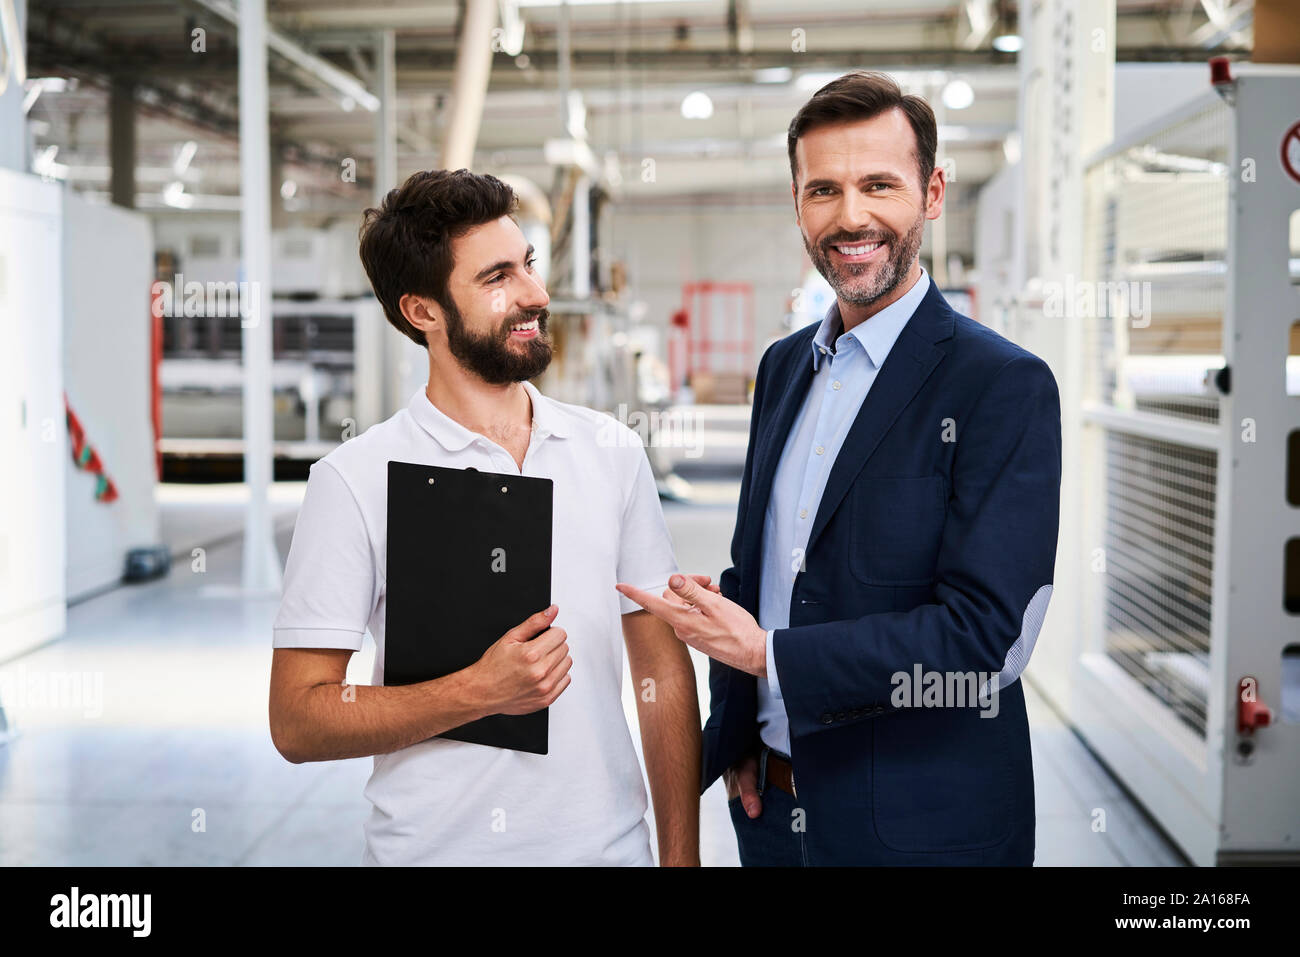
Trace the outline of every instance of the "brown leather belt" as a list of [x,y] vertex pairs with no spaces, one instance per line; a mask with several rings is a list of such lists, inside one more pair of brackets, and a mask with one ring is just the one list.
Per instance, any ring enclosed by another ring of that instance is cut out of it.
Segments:
[[768,784],[774,785],[793,797],[797,797],[794,782],[792,764],[777,756],[774,752],[769,751],[766,760],[766,780]]

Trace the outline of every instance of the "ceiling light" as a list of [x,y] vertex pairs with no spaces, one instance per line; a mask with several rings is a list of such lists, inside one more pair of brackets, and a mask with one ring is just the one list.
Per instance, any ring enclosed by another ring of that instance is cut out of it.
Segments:
[[44,179],[53,179],[66,180],[68,173],[68,165],[55,162],[59,147],[52,144],[43,150],[33,158],[32,170]]
[[168,205],[176,208],[185,209],[191,208],[194,203],[194,196],[185,193],[183,184],[179,181],[173,181],[166,186],[163,191],[163,201]]
[[1023,44],[1020,36],[1013,34],[1006,34],[995,37],[992,41],[992,45],[994,49],[1000,52],[1015,53],[1020,51]]
[[954,110],[962,110],[968,108],[974,101],[974,91],[967,81],[960,79],[955,79],[946,84],[942,92],[942,101],[947,108]]
[[754,79],[755,83],[774,84],[787,83],[793,76],[793,70],[788,67],[761,68],[754,71]]
[[701,91],[695,91],[688,94],[683,100],[681,106],[681,113],[684,118],[691,119],[707,119],[713,115],[713,103],[707,94]]

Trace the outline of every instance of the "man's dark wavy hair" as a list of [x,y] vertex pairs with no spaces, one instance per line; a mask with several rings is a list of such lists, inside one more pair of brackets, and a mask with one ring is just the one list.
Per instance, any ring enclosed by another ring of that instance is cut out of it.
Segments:
[[412,174],[401,186],[389,191],[378,208],[366,208],[359,232],[360,257],[372,287],[390,324],[423,347],[427,347],[426,337],[404,317],[399,304],[402,296],[409,294],[432,298],[448,311],[454,307],[448,292],[448,279],[454,266],[452,242],[473,228],[516,213],[519,201],[511,187],[494,176],[475,174],[465,169],[422,171]]
[[787,136],[788,157],[793,181],[798,182],[796,145],[800,136],[812,129],[830,124],[870,119],[890,109],[898,108],[905,114],[915,134],[921,191],[926,191],[934,167],[937,148],[937,127],[933,110],[922,97],[904,94],[892,77],[879,72],[853,72],[840,77],[822,86],[798,112],[789,125]]

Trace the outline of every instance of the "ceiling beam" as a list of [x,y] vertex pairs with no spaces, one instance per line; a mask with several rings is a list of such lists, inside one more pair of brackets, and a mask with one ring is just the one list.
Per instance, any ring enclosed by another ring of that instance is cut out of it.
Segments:
[[[223,91],[226,95],[214,96],[210,93],[204,96],[184,92],[176,85],[159,79],[151,69],[147,75],[123,70],[120,52],[100,39],[87,38],[45,13],[43,28],[29,30],[28,60],[44,75],[74,75],[92,85],[108,90],[115,77],[130,77],[134,82],[136,106],[143,114],[166,118],[192,130],[202,131],[231,142],[238,142],[238,113],[233,91]],[[326,168],[337,178],[342,151],[316,144],[303,143],[285,137],[282,125],[272,116],[272,138],[285,161],[297,165]],[[358,174],[358,186],[369,186],[369,180]]]
[[[337,93],[345,101],[350,101],[370,112],[379,110],[379,99],[356,77],[304,48],[276,29],[265,26],[265,41],[267,49]],[[239,17],[237,9],[225,0],[183,0],[186,4],[215,15],[228,27],[238,27]]]

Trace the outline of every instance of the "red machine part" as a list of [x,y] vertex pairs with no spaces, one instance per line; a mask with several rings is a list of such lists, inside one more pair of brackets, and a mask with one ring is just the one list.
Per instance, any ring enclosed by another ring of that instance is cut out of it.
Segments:
[[97,452],[87,440],[83,425],[70,406],[65,391],[64,395],[66,424],[74,463],[78,469],[89,472],[94,475],[96,480],[95,499],[109,504],[119,498],[118,492],[112,480],[105,472],[103,464]]
[[689,317],[684,309],[679,309],[672,315],[668,331],[667,352],[671,395],[676,398],[681,387],[685,384],[688,371],[688,355]]
[[1239,734],[1250,735],[1258,728],[1265,727],[1272,723],[1272,711],[1258,699],[1258,682],[1252,676],[1245,676],[1239,682],[1237,700],[1237,729]]
[[1233,82],[1230,67],[1231,62],[1228,57],[1218,56],[1209,59],[1212,86],[1218,86],[1224,84],[1229,84]]
[[[752,374],[754,315],[754,300],[753,287],[751,283],[702,281],[683,284],[683,305],[678,314],[685,313],[687,336],[686,376],[696,372],[722,373],[729,372]],[[674,316],[674,325],[680,326],[678,316]]]

